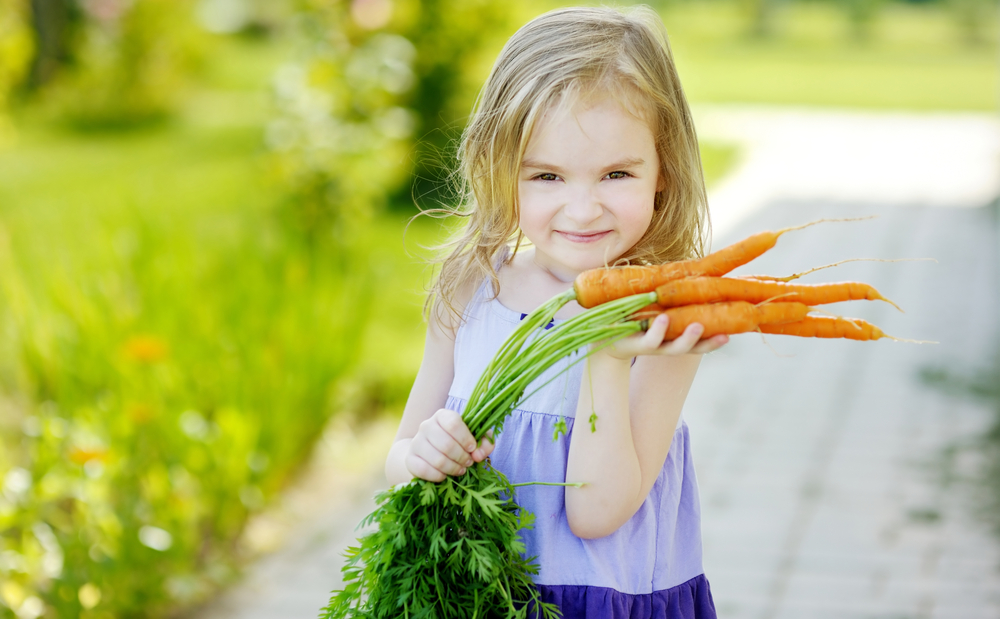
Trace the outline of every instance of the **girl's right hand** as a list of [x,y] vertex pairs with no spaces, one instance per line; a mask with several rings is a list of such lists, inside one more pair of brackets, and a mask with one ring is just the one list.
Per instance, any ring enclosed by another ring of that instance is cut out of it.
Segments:
[[406,468],[415,477],[435,482],[443,481],[448,476],[462,476],[468,467],[487,458],[493,450],[494,445],[488,438],[484,438],[478,445],[458,412],[447,409],[438,409],[432,417],[420,423],[417,433],[410,441],[404,461]]

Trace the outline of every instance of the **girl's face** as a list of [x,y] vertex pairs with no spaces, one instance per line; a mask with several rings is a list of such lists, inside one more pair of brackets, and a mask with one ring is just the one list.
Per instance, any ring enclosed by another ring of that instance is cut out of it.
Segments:
[[561,280],[569,281],[581,271],[610,264],[634,246],[646,231],[652,219],[655,193],[660,189],[659,162],[653,135],[646,123],[609,96],[580,101],[571,110],[561,111],[554,107],[544,114],[529,139],[518,180],[519,228],[535,247],[534,262]]

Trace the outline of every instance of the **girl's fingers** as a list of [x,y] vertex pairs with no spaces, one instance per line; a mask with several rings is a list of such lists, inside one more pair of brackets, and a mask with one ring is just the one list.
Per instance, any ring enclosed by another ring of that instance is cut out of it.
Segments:
[[[444,475],[461,475],[465,473],[466,468],[475,463],[469,453],[477,448],[476,442],[458,413],[447,409],[439,409],[433,416],[420,424],[417,434],[410,443],[410,452],[437,472],[431,476]],[[424,469],[418,462],[413,466],[422,470]],[[422,477],[428,480],[432,477]]]
[[691,353],[696,354],[705,354],[713,351],[728,343],[729,339],[728,335],[717,335],[700,342],[692,348]]
[[444,480],[446,475],[432,466],[422,458],[411,452],[405,458],[404,463],[407,469],[414,477],[434,482],[439,482]]
[[482,439],[478,448],[471,454],[472,458],[475,462],[480,462],[486,459],[493,451],[495,447],[494,443],[491,441],[492,437],[492,431],[490,431],[489,436]]
[[453,438],[456,443],[468,454],[477,449],[477,444],[475,439],[462,419],[460,414],[455,411],[447,409],[440,409],[433,417],[444,431]]
[[[421,445],[425,444],[430,448],[439,453],[459,467],[463,466],[467,466],[471,459],[469,453],[452,435],[436,424],[430,424],[425,433],[426,442],[421,442]],[[436,467],[438,463],[434,460],[428,460]],[[443,471],[452,474],[439,466],[438,468]],[[427,455],[421,453],[426,459]]]
[[664,337],[669,324],[669,317],[665,314],[661,314],[652,320],[645,334],[640,340],[643,345],[651,350],[656,350],[663,342]]
[[464,473],[466,467],[465,463],[469,458],[464,459],[460,462],[453,459],[439,449],[430,442],[424,441],[411,441],[410,453],[424,462],[435,470],[438,474],[445,475],[460,475]]
[[638,355],[676,355],[692,353],[698,344],[705,328],[700,324],[695,323],[688,326],[682,334],[673,340],[664,341],[669,323],[669,316],[661,314],[650,322],[647,331],[643,334],[636,334],[624,339],[610,347],[609,352],[614,356],[621,359],[634,357]]
[[666,354],[684,354],[692,352],[698,343],[704,331],[704,327],[698,323],[694,323],[689,325],[680,336],[673,340],[664,344],[659,349]]

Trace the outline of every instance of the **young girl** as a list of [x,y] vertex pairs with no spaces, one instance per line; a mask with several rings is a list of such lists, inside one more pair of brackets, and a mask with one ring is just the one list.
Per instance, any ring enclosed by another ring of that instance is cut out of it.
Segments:
[[[522,532],[529,556],[536,556],[541,570],[535,580],[545,601],[557,604],[566,618],[587,617],[715,618],[709,586],[702,570],[698,496],[686,427],[679,415],[702,354],[725,344],[725,335],[700,341],[701,325],[692,325],[674,341],[664,341],[667,317],[658,317],[646,331],[596,353],[524,401],[494,441],[475,442],[459,413],[491,356],[526,313],[571,286],[577,273],[609,264],[674,261],[702,254],[707,206],[695,132],[660,20],[653,11],[582,8],[554,11],[533,20],[514,35],[502,51],[484,87],[462,142],[460,159],[468,191],[463,213],[469,221],[444,260],[432,293],[425,354],[386,464],[387,477],[393,485],[417,477],[437,482],[487,458],[513,482],[586,482],[582,487],[525,486],[518,489],[516,501],[536,516],[534,528]],[[565,417],[567,435],[553,440],[554,429]],[[583,310],[574,304],[563,309],[558,320]]]

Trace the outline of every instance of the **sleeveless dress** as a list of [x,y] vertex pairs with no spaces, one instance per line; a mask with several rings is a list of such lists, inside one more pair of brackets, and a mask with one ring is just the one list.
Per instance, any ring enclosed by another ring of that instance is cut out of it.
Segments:
[[[527,547],[526,556],[534,556],[540,568],[535,580],[544,601],[558,604],[565,619],[714,619],[716,615],[708,582],[703,572],[700,526],[700,509],[687,425],[679,421],[666,461],[649,495],[634,516],[611,535],[597,539],[578,539],[567,524],[563,487],[531,486],[516,488],[516,502],[535,515],[534,528],[520,531]],[[525,390],[530,395],[505,421],[490,462],[514,483],[533,481],[564,482],[571,435],[584,364],[580,362],[558,376],[573,360],[568,358],[550,369]],[[461,412],[475,384],[491,357],[524,316],[490,298],[489,285],[482,285],[466,309],[466,321],[458,330],[455,343],[455,374],[446,407]],[[568,433],[553,441],[555,424],[564,416]],[[580,429],[590,431],[586,420]]]

